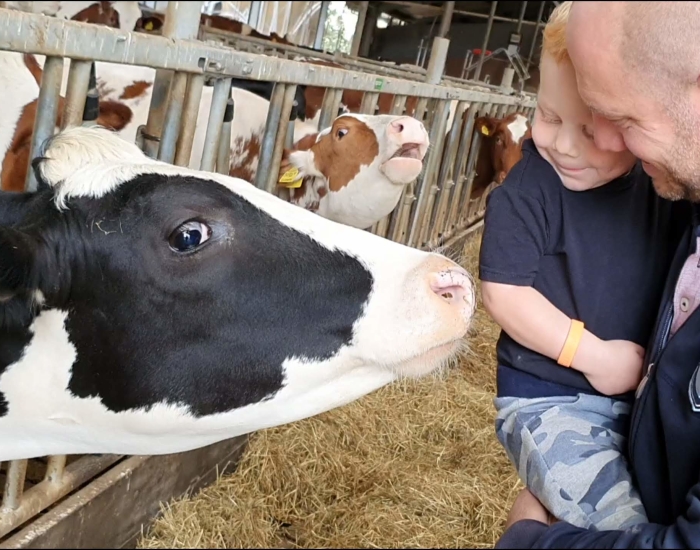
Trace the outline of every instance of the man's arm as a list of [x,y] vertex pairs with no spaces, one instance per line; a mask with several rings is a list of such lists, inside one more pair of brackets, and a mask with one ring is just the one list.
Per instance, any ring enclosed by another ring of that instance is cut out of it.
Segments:
[[639,548],[643,549],[700,548],[700,482],[690,490],[687,498],[688,506],[686,513],[678,518],[674,524],[667,526],[651,523],[638,525],[624,531],[590,531],[562,522],[549,526],[533,518],[541,518],[541,510],[524,511],[506,531],[496,544],[494,548],[569,548],[573,549],[596,548]]

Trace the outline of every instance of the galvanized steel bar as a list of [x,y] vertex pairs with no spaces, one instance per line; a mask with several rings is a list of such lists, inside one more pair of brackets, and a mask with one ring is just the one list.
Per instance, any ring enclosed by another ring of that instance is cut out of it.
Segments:
[[407,99],[407,95],[395,95],[394,99],[390,113],[391,115],[398,116],[403,115],[406,105]]
[[[15,460],[9,462],[6,473],[6,478],[2,504],[2,514],[0,514],[0,526],[4,517],[10,512],[19,508],[24,490],[24,485],[28,460]],[[0,536],[4,536],[1,531]]]
[[[457,224],[460,226],[466,222],[470,206],[471,196],[475,174],[475,169],[481,145],[481,133],[474,130],[466,170],[466,183],[465,190],[460,200],[460,204],[458,212],[459,218]],[[482,104],[478,112],[478,116],[486,115],[491,111],[492,104]]]
[[523,0],[522,2],[521,9],[518,20],[517,24],[516,31],[519,35],[521,33],[522,27],[524,21],[524,17],[526,12],[527,4],[527,0]]
[[424,121],[427,109],[428,98],[424,97],[419,97],[414,114],[414,117],[419,120]]
[[[282,154],[289,125],[283,122],[289,120],[293,104],[296,91],[296,86],[292,85],[284,85],[282,105],[280,109],[276,132],[274,138],[272,150],[269,155],[265,149],[265,135],[263,138],[263,145],[261,148],[259,166],[260,168],[267,167],[267,179],[266,190],[273,194],[278,182]],[[264,163],[264,159],[270,159]],[[259,169],[258,172],[265,171]]]
[[325,27],[328,13],[328,9],[330,5],[330,1],[324,0],[321,4],[318,23],[316,29],[316,31],[313,48],[321,51],[323,44],[323,40],[325,33]]
[[352,40],[350,55],[357,56],[360,48],[360,44],[362,40],[364,25],[367,13],[369,2],[365,0],[359,2],[358,16],[356,26],[355,32],[353,36],[353,42]]
[[379,97],[379,93],[375,92],[367,92],[364,93],[360,108],[360,113],[365,114],[374,115],[375,113]]
[[[121,459],[121,456],[111,455],[102,455],[92,456],[88,455],[80,458],[67,467],[60,481],[54,483],[48,480],[44,480],[26,491],[19,502],[17,507],[10,509],[4,507],[0,516],[0,538],[4,536],[36,515],[46,508],[78,487],[89,481]],[[16,461],[25,463],[26,469],[26,461]]]
[[464,114],[467,107],[466,103],[461,102],[456,106],[456,110],[444,149],[443,159],[439,169],[437,185],[439,186],[438,195],[436,202],[436,206],[430,221],[428,239],[430,243],[434,243],[439,237],[442,232],[444,225],[445,211],[453,189],[455,185],[456,175],[454,171],[456,157],[460,139]]
[[92,63],[89,61],[79,61],[75,60],[70,63],[66,92],[65,104],[60,127],[62,130],[67,128],[81,125],[86,102],[86,97],[88,92]]
[[231,78],[223,78],[215,80],[211,105],[205,137],[200,168],[200,170],[212,172],[215,171],[215,165],[222,125],[226,107],[227,100],[229,96],[231,87]]
[[389,236],[394,241],[402,244],[406,244],[408,237],[408,226],[410,219],[410,215],[413,204],[417,199],[415,192],[417,182],[413,182],[409,184],[404,192],[399,208],[400,208],[396,223],[393,228],[390,229]]
[[432,196],[434,199],[433,181],[436,177],[436,173],[442,150],[441,145],[444,140],[445,134],[445,129],[449,113],[450,104],[444,100],[438,107],[435,122],[430,129],[430,141],[432,145],[429,154],[425,172],[419,183],[416,184],[418,199],[411,220],[408,242],[408,246],[417,246],[423,228],[422,226],[427,208]]
[[433,40],[433,44],[427,70],[426,79],[427,83],[436,85],[440,83],[445,67],[450,42],[448,39],[437,36]]
[[[0,14],[0,49],[46,55],[60,55],[70,58],[136,65],[195,73],[209,72],[224,76],[239,77],[262,81],[269,81],[364,91],[376,91],[377,76],[331,67],[316,67],[314,71],[309,71],[309,65],[303,62],[245,53],[192,40],[173,40],[145,33],[129,33],[104,26],[65,20],[12,10],[3,10]],[[494,101],[512,104],[535,104],[534,96],[507,96],[489,91],[483,86],[433,86],[425,83],[395,78],[385,78],[382,84],[382,93],[420,96],[425,98],[454,99],[469,101]]]
[[[159,152],[169,93],[174,72],[170,70],[157,70],[152,90],[152,95],[148,117],[143,134],[144,152],[152,158],[159,158]],[[203,1],[169,1],[167,6],[162,36],[172,44],[171,39],[193,39],[197,37]],[[175,143],[167,145],[167,154],[174,157],[173,151]],[[175,98],[175,102],[181,102],[181,98]],[[178,89],[182,88],[180,83]]]
[[443,5],[443,13],[441,19],[440,25],[437,36],[445,38],[450,29],[455,3],[454,1],[446,1]]
[[65,455],[56,455],[48,457],[47,468],[44,479],[52,483],[57,483],[61,481],[65,468],[67,456]]
[[537,21],[534,29],[529,52],[526,64],[528,71],[531,65],[531,64],[539,34],[540,27],[542,24],[542,19],[546,2],[547,1],[541,1],[537,17]]
[[473,142],[472,138],[476,113],[480,106],[480,104],[475,103],[470,105],[466,115],[466,122],[462,128],[460,144],[457,153],[453,175],[455,182],[455,186],[449,202],[450,206],[443,233],[448,238],[453,232],[458,224],[459,213],[459,209],[461,202],[462,193],[467,176],[465,172],[470,153],[470,147]]
[[321,112],[319,117],[318,130],[320,131],[330,126],[332,122],[337,116],[340,101],[341,101],[344,89],[327,88],[324,97],[321,108]]
[[179,166],[188,166],[190,162],[193,143],[199,113],[200,103],[204,85],[205,75],[190,74],[189,77],[188,88],[182,112],[182,123],[178,140],[174,163]]
[[276,82],[271,95],[265,129],[262,140],[261,145],[258,164],[254,182],[257,187],[264,190],[268,188],[268,181],[269,173],[263,168],[270,165],[272,159],[274,148],[279,126],[281,125],[282,110],[285,94],[286,84]]
[[[63,71],[63,57],[46,57],[37,104],[37,109],[34,122],[29,161],[37,155],[44,141],[53,135],[56,127]],[[31,192],[37,189],[38,183],[35,177],[34,170],[28,168],[25,189]]]
[[478,64],[474,76],[474,80],[479,80],[485,56],[493,25],[494,18],[498,2],[495,0],[491,2],[491,8],[483,42],[482,43],[481,54],[479,58]]
[[158,155],[159,160],[169,163],[173,163],[175,158],[177,141],[180,132],[181,118],[186,94],[188,77],[187,73],[181,72],[176,72],[172,77],[167,106],[163,122],[162,133]]
[[227,100],[223,121],[217,154],[216,171],[225,175],[229,175],[230,169],[231,145],[232,124],[234,116],[234,103],[233,98],[229,96]]

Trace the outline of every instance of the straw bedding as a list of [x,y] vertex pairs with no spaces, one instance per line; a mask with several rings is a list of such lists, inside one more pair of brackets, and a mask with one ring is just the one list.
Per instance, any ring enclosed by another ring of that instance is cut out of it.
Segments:
[[[195,495],[163,506],[162,515],[150,526],[139,543],[139,548],[339,548],[492,547],[501,534],[509,508],[522,485],[494,435],[492,398],[495,390],[495,343],[499,330],[481,307],[481,299],[470,339],[470,351],[451,369],[418,381],[403,381],[377,391],[349,405],[312,418],[253,434],[238,469]],[[476,276],[480,235],[466,243],[463,265]]]

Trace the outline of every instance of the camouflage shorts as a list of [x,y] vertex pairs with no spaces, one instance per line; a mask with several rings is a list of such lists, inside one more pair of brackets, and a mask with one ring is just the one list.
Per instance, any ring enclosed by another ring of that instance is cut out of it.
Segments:
[[625,529],[637,524],[648,522],[645,511],[631,478],[624,453],[630,408],[630,404],[600,396],[580,394],[575,397],[564,396],[531,399],[510,397],[495,398],[494,403],[497,410],[496,433],[509,458],[517,468],[521,480],[554,516],[575,526],[597,530]]

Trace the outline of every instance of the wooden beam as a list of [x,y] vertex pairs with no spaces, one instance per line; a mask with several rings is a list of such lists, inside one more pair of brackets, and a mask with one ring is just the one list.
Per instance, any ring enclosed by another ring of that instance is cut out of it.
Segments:
[[133,456],[125,459],[9,538],[0,542],[0,549],[49,548],[134,548],[141,534],[159,514],[161,504],[199,489],[215,481],[218,475],[234,471],[247,443],[247,436],[242,436],[188,452],[159,456]]

